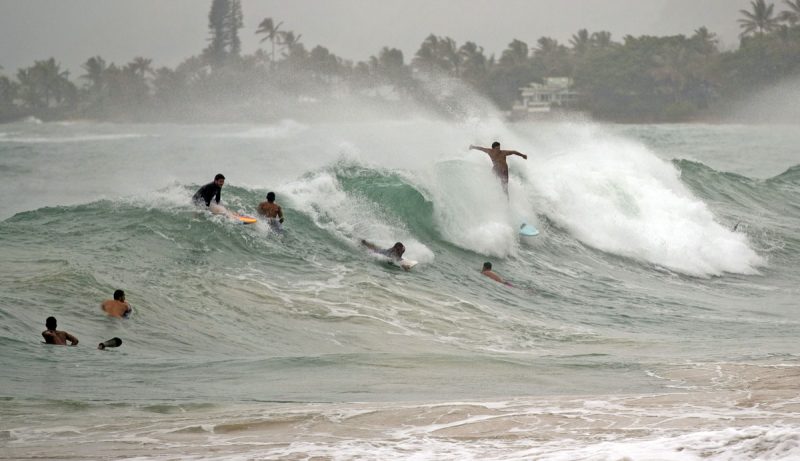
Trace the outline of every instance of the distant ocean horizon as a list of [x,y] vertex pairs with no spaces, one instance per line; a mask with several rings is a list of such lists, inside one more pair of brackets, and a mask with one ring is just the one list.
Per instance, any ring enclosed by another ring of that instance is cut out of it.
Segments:
[[[800,133],[795,126],[696,123],[611,125],[580,121],[508,123],[499,116],[452,121],[422,115],[399,120],[280,121],[260,124],[139,124],[23,121],[0,125],[0,193],[0,433],[0,459],[163,459],[668,460],[791,460],[800,458],[798,306],[800,279]],[[190,196],[218,172],[227,176],[221,200],[229,209],[250,214],[271,190],[286,214],[285,234],[275,234],[264,220],[247,226],[194,208]],[[495,140],[529,158],[510,157],[509,198],[505,196],[485,153],[467,149],[470,144],[489,146]],[[367,253],[358,242],[363,238],[385,247],[401,240],[418,265],[408,273]],[[75,348],[42,345],[45,318],[52,316],[81,343]],[[131,319],[108,319],[98,306],[121,288],[135,310]],[[486,260],[513,288],[494,282],[479,272]],[[521,238],[517,230],[523,220],[537,225],[541,235]],[[98,351],[97,343],[115,336],[124,340],[120,348]]]

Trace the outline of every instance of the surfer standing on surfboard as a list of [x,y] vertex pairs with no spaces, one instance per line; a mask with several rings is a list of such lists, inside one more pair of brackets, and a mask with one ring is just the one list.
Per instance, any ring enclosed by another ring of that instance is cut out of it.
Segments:
[[[221,174],[217,174],[214,178],[214,181],[203,186],[196,192],[192,198],[194,202],[197,206],[202,206],[203,202],[212,213],[219,214],[226,212],[226,210],[220,205],[221,195],[221,190],[225,182],[225,176]],[[212,198],[216,203],[213,207],[211,204]]]
[[521,153],[517,151],[509,150],[500,150],[500,142],[494,141],[491,149],[472,145],[468,146],[470,150],[479,150],[488,154],[493,164],[493,171],[501,181],[503,189],[508,197],[508,185],[509,173],[507,161],[507,157],[511,155],[517,155],[527,160],[527,155]]

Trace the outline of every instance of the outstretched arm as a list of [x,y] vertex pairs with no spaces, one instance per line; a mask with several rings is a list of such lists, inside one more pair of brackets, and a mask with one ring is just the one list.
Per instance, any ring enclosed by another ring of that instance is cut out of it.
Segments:
[[506,154],[506,156],[515,155],[522,157],[522,158],[527,160],[527,155],[525,154],[523,154],[517,151],[504,151]]
[[487,148],[473,145],[469,145],[469,150],[478,150],[487,153],[488,153],[492,150]]
[[370,242],[364,239],[361,239],[360,243],[364,246],[373,251],[378,250],[378,247]]

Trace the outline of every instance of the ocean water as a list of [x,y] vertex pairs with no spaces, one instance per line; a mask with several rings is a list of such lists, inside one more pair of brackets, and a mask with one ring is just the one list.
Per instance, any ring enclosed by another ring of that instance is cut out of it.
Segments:
[[[304,123],[288,119],[272,125],[198,125],[22,122],[0,126],[0,426],[0,459],[571,460],[800,460],[800,305],[800,130],[795,126],[697,125],[601,125],[584,122],[507,124],[489,116],[456,122],[421,116],[398,121]],[[220,171],[228,177],[222,195],[225,206],[250,213],[270,190],[286,213],[285,234],[274,234],[264,222],[245,226],[194,209],[189,197]],[[470,144],[488,145],[495,140],[530,157],[510,157],[510,199],[506,200],[484,153],[466,150]],[[357,243],[361,237],[388,246],[400,239],[419,265],[408,273],[369,256]],[[98,305],[120,287],[136,311],[129,320],[106,318]],[[78,348],[41,345],[46,316],[80,339]],[[479,274],[484,260],[515,286],[508,288]],[[516,229],[524,219],[538,226],[540,236],[520,239]],[[117,335],[125,341],[119,349],[98,351],[96,344]]]

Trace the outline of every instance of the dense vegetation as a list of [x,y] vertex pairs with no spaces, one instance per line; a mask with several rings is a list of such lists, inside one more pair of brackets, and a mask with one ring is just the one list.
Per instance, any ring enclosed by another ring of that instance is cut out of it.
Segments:
[[499,56],[487,56],[481,46],[469,41],[459,45],[453,39],[430,34],[409,62],[399,49],[384,47],[366,61],[354,63],[340,58],[321,45],[308,50],[297,33],[271,18],[264,18],[257,31],[264,47],[249,55],[242,55],[239,33],[244,21],[239,0],[213,0],[209,15],[209,44],[199,55],[192,56],[173,69],[167,67],[153,68],[151,59],[137,57],[127,64],[110,63],[98,55],[82,64],[83,74],[73,80],[54,58],[35,61],[32,66],[19,69],[13,77],[0,74],[0,122],[32,115],[45,119],[82,118],[137,121],[152,120],[198,121],[266,120],[290,116],[304,106],[335,107],[340,101],[364,100],[396,109],[407,103],[422,104],[447,113],[458,109],[452,89],[459,81],[507,111],[519,97],[519,88],[551,76],[571,77],[580,96],[577,108],[604,120],[673,121],[713,115],[723,104],[800,73],[800,0],[783,0],[784,11],[776,12],[775,5],[762,0],[751,1],[751,10],[741,10],[741,41],[737,50],[720,52],[715,35],[703,26],[692,35],[623,37],[622,42],[614,41],[609,32],[578,30],[566,46],[549,37],[539,38],[533,47],[515,38]]

